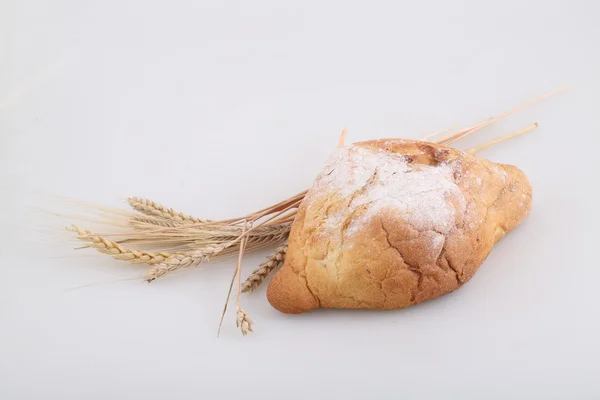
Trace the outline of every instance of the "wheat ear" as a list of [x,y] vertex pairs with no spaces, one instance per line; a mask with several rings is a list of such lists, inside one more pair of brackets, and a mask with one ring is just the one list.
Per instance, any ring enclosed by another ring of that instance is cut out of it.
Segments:
[[284,264],[288,246],[284,245],[276,249],[274,253],[268,256],[266,261],[259,265],[257,269],[252,272],[250,276],[246,279],[242,285],[242,293],[248,293],[253,292],[267,277],[273,270]]
[[150,264],[164,261],[173,255],[165,252],[160,252],[156,253],[130,249],[123,247],[119,243],[107,239],[101,236],[95,235],[90,231],[79,227],[75,225],[71,225],[71,227],[67,227],[66,229],[77,233],[77,239],[87,243],[87,247],[94,248],[100,253],[107,254],[118,260],[130,261],[132,263],[145,263]]
[[243,336],[247,335],[248,333],[253,331],[252,326],[253,322],[243,309],[240,307],[239,302],[236,302],[236,325],[241,331]]
[[137,211],[147,215],[164,218],[168,220],[172,220],[184,224],[190,224],[210,222],[209,220],[201,219],[173,210],[151,200],[140,197],[130,197],[127,201],[132,208]]
[[205,246],[201,249],[189,252],[179,253],[174,253],[172,254],[161,262],[153,264],[146,277],[147,282],[151,282],[158,278],[163,276],[168,273],[174,272],[182,269],[194,266],[207,261],[211,258],[218,255],[229,247],[235,244],[238,241],[232,241],[217,245],[209,245]]
[[130,218],[129,224],[135,229],[139,229],[144,230],[153,225],[167,228],[168,227],[175,227],[180,225],[179,223],[173,220],[158,217],[143,215],[145,216],[134,216]]

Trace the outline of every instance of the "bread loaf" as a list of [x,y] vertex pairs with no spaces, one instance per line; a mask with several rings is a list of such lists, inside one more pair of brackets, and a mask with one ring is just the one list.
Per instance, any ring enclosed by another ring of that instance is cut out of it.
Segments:
[[336,308],[399,309],[444,295],[460,287],[471,278],[490,252],[494,244],[526,218],[531,208],[532,191],[527,176],[514,166],[498,164],[454,149],[420,141],[386,139],[353,144],[339,149],[328,161],[301,205],[291,230],[286,261],[270,282],[267,292],[269,302],[283,313],[300,313],[319,307]]

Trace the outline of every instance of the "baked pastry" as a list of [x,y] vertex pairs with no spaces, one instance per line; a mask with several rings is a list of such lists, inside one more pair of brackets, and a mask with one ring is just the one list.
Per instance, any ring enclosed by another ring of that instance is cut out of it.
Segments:
[[303,201],[291,230],[285,263],[270,282],[267,292],[269,302],[283,313],[301,313],[318,307],[333,308],[399,309],[444,295],[460,287],[471,278],[488,255],[494,244],[526,218],[531,208],[532,194],[530,183],[524,173],[514,166],[498,164],[455,149],[427,142],[396,139],[385,139],[358,143],[341,148],[330,158]]

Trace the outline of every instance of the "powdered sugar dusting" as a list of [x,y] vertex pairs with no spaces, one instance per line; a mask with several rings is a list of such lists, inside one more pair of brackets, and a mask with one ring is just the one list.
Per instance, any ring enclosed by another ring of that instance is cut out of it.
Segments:
[[433,230],[443,234],[448,233],[455,224],[455,212],[464,212],[466,205],[463,193],[454,182],[452,166],[441,164],[434,166],[419,164],[409,164],[404,155],[380,149],[371,149],[359,146],[347,146],[339,150],[330,158],[313,186],[312,195],[323,193],[336,193],[346,203],[344,207],[336,207],[334,211],[328,214],[325,226],[332,229],[339,229],[351,212],[360,207],[366,208],[361,218],[353,219],[347,229],[345,234],[350,235],[360,229],[364,222],[383,209],[392,209],[416,230]]

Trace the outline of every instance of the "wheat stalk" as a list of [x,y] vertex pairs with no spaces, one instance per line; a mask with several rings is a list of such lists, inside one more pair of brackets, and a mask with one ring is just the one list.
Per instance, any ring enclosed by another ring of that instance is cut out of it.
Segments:
[[252,272],[250,276],[246,279],[242,285],[242,293],[248,293],[253,292],[267,277],[273,270],[284,264],[288,246],[286,245],[278,247],[273,254],[269,255],[267,261],[263,262],[257,269]]
[[490,141],[476,146],[467,150],[467,153],[474,155],[481,151],[482,151],[503,141],[508,140],[527,133],[537,128],[539,123],[534,123],[516,131],[510,133],[498,138],[494,139]]
[[246,247],[247,237],[247,221],[243,221],[243,230],[241,238],[240,249],[238,255],[238,260],[230,284],[220,321],[219,323],[217,337],[219,336],[225,314],[227,310],[229,301],[236,276],[237,276],[238,280],[235,303],[236,303],[236,323],[237,327],[241,328],[242,334],[245,335],[252,331],[252,321],[242,309],[239,304],[239,300],[241,284],[241,268],[244,251]]
[[[240,329],[243,336],[245,336],[250,332],[252,332],[252,321],[246,313],[241,307],[239,303],[239,299],[241,291],[241,282],[242,262],[243,256],[246,246],[247,238],[243,237],[240,247],[238,262],[236,270],[237,270],[237,280],[236,303],[236,326]],[[246,223],[244,220],[244,232],[245,234]]]
[[[154,236],[144,233],[134,232],[119,242],[111,240],[101,235],[95,234],[88,230],[74,225],[69,230],[76,232],[79,240],[87,243],[86,247],[93,248],[101,253],[110,255],[116,259],[129,261],[133,263],[142,263],[153,264],[145,279],[150,282],[169,273],[200,264],[212,258],[233,253],[239,250],[239,242],[242,232],[239,227],[235,226],[214,227],[207,230],[193,228],[161,233]],[[251,250],[257,249],[273,243],[280,243],[288,238],[290,224],[276,224],[278,225],[260,226],[248,233],[247,248]],[[190,248],[193,250],[170,252],[164,251],[154,252],[142,250],[135,250],[125,247],[122,243],[136,243],[146,245],[157,244],[163,247],[182,248]]]
[[[235,226],[217,226],[212,225],[202,228],[190,228],[186,227],[169,229],[159,232],[140,230],[129,232],[124,240],[120,240],[119,243],[134,243],[138,246],[157,248],[174,252],[194,251],[207,246],[213,246],[238,240],[242,234],[242,230]],[[261,226],[252,231],[248,231],[248,250],[255,250],[271,244],[280,244],[286,240],[289,234],[291,223]],[[236,244],[228,248],[223,254],[228,254],[238,249],[240,245]],[[104,236],[111,238],[121,237],[123,235],[105,232]]]

